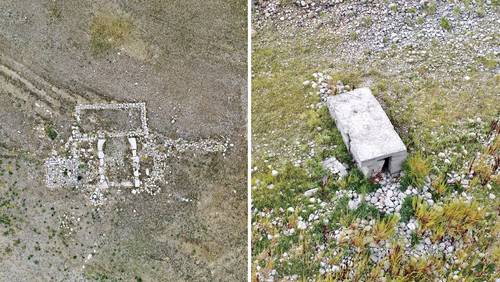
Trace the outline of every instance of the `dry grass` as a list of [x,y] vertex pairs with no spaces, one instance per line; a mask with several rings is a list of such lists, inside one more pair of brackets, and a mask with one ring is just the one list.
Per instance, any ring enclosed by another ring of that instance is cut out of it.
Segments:
[[413,207],[415,212],[415,216],[421,223],[420,229],[424,230],[428,229],[433,231],[435,236],[432,239],[442,239],[445,233],[451,235],[463,235],[469,230],[474,229],[476,225],[482,221],[485,215],[485,210],[481,208],[477,201],[469,201],[461,199],[449,200],[445,201],[442,206],[431,208],[426,205],[421,198],[414,198]]
[[448,189],[448,185],[447,187],[446,181],[440,178],[441,179],[437,179],[431,183],[432,186],[438,195],[443,196],[446,192]]
[[379,242],[377,241],[385,240],[394,235],[395,231],[395,227],[399,220],[400,219],[396,216],[391,216],[390,218],[386,218],[381,220],[378,220],[373,228],[373,234],[375,241]]
[[406,161],[403,164],[403,168],[406,174],[405,176],[410,180],[410,183],[416,187],[421,188],[425,183],[425,176],[429,175],[431,169],[426,159],[422,155],[421,153],[417,153],[408,157]]

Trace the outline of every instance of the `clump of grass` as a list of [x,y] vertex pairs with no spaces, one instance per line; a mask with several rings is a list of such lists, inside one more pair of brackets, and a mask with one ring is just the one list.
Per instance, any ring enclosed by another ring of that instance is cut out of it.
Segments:
[[413,247],[418,244],[420,243],[420,239],[417,234],[418,233],[412,232],[411,237],[411,247]]
[[361,19],[360,25],[363,27],[367,27],[371,25],[373,22],[371,17],[367,16],[363,16]]
[[388,88],[388,86],[386,84],[382,83],[378,83],[376,86],[377,89],[382,92],[387,90]]
[[49,137],[50,138],[52,139],[50,140],[55,140],[55,138],[56,138],[58,134],[57,133],[54,129],[52,125],[51,127],[50,125],[45,127],[45,132]]
[[383,219],[377,221],[373,228],[373,234],[374,240],[378,242],[382,240],[385,240],[394,235],[395,231],[395,227],[398,221],[398,217],[396,216],[391,215],[391,216],[384,217]]
[[358,38],[358,34],[355,32],[351,32],[350,35],[350,39],[352,40],[356,40]]
[[339,182],[339,188],[343,190],[354,190],[360,194],[365,194],[373,192],[379,188],[381,188],[380,184],[372,182],[366,178],[362,172],[359,169],[355,168],[351,170],[348,176],[343,177]]
[[410,185],[420,188],[425,184],[425,177],[429,174],[431,170],[427,161],[422,155],[421,153],[417,153],[408,157],[402,166],[403,170],[405,174],[402,178],[401,182],[403,183],[401,185],[403,188],[403,184]]
[[131,20],[124,17],[107,13],[101,13],[94,17],[90,25],[90,34],[91,38],[90,43],[95,52],[102,52],[119,45],[128,37],[132,34],[134,28]]
[[432,209],[426,205],[422,198],[415,198],[413,202],[413,206],[416,218],[421,222],[421,229],[428,229],[433,230],[441,239],[445,234],[456,235],[462,235],[468,230],[472,229],[483,220],[485,214],[485,210],[480,208],[479,204],[475,201],[467,201],[462,199],[449,200],[444,203],[442,207],[434,208]]
[[471,186],[475,186],[479,182],[480,186],[485,186],[488,182],[493,181],[497,183],[500,182],[500,178],[494,173],[500,165],[500,157],[494,157],[493,161],[490,160],[490,156],[495,156],[500,150],[500,134],[493,141],[493,142],[486,147],[483,154],[479,155],[479,157],[474,159],[469,167],[474,171],[476,175],[471,183]]
[[442,19],[441,17],[440,24],[441,28],[442,28],[446,30],[451,30],[452,28],[452,26],[448,19],[447,20],[444,16]]
[[423,200],[422,198],[416,197],[413,200],[412,204],[415,216],[420,222],[421,223],[420,225],[421,229],[428,229],[435,225],[438,213],[435,213],[431,211],[431,210]]
[[443,196],[448,190],[449,188],[447,185],[445,180],[441,179],[434,180],[431,184],[434,189],[439,196]]
[[476,15],[481,18],[484,17],[485,17],[486,14],[485,14],[484,10],[480,9],[476,9],[478,10],[475,10]]
[[436,2],[433,2],[429,3],[430,4],[424,6],[424,10],[428,15],[432,15],[435,14],[436,10],[436,6],[437,6]]
[[414,213],[412,205],[413,201],[413,197],[411,196],[407,196],[404,200],[401,207],[400,212],[401,217],[401,221],[407,223],[412,216],[414,216]]

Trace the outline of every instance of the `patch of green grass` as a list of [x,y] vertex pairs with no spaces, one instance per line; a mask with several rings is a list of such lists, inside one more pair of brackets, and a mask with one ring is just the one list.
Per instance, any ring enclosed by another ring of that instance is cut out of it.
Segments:
[[380,213],[378,209],[375,206],[366,204],[361,204],[354,212],[357,216],[357,218],[366,219],[375,219],[379,217],[380,217]]
[[489,54],[491,55],[481,56],[477,59],[484,65],[484,67],[490,70],[492,70],[496,68],[499,63],[499,61],[495,59],[495,57],[493,53]]
[[380,184],[373,182],[366,178],[362,172],[358,168],[353,168],[348,175],[344,177],[339,183],[339,188],[345,190],[353,190],[360,194],[364,194],[373,192],[382,187]]
[[122,16],[116,15],[109,13],[100,13],[94,17],[89,28],[89,32],[91,37],[90,44],[95,52],[103,52],[113,47],[119,46],[126,38],[130,37],[134,29],[134,27],[131,20]]
[[317,129],[321,124],[321,120],[319,118],[319,114],[314,110],[310,110],[300,115],[300,119],[305,120],[306,122],[307,128],[312,131]]
[[420,239],[416,233],[414,232],[412,232],[411,235],[411,247],[413,247],[418,244],[420,243]]
[[[287,163],[280,171],[279,175],[275,177],[271,176],[271,172],[259,173],[255,173],[254,178],[262,180],[264,184],[259,188],[252,191],[253,206],[259,210],[272,208],[277,209],[281,208],[285,209],[298,203],[298,193],[302,193],[310,189],[314,188],[314,180],[313,182],[304,168],[296,167],[291,163]],[[271,188],[267,186],[271,184],[275,186]]]
[[53,126],[50,125],[45,127],[45,132],[50,139],[51,137],[51,140],[55,140],[55,138],[56,138],[58,134],[57,133],[54,129]]
[[485,17],[486,14],[483,9],[476,9],[475,12],[477,16],[481,18]]
[[289,260],[285,260],[276,264],[276,269],[278,273],[285,275],[298,275],[301,277],[310,277],[315,276],[319,272],[320,264],[319,262],[309,261],[302,258],[292,258]]
[[441,28],[445,29],[446,30],[451,30],[453,27],[449,21],[449,20],[444,17],[442,19],[441,17],[440,24]]
[[351,32],[350,35],[350,39],[354,41],[355,40],[358,38],[358,34],[355,32]]
[[401,207],[400,212],[401,217],[401,221],[405,223],[408,223],[409,219],[413,216],[414,216],[414,211],[412,205],[413,201],[413,197],[411,196],[406,196],[404,200]]

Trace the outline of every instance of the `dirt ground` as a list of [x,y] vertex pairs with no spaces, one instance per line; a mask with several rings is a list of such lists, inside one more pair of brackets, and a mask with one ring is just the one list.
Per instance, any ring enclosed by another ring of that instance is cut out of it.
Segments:
[[[0,281],[243,281],[247,274],[247,194],[246,189],[247,153],[246,138],[247,80],[247,39],[246,0],[221,1],[159,1],[122,1],[7,0],[0,3],[0,234]],[[203,139],[226,140],[232,145],[226,153],[187,151],[169,159],[169,181],[157,195],[122,193],[109,193],[106,204],[97,207],[90,205],[83,192],[73,186],[50,190],[45,185],[44,161],[70,138],[76,104],[146,102],[149,129],[154,132],[158,141],[181,138],[195,142]]]

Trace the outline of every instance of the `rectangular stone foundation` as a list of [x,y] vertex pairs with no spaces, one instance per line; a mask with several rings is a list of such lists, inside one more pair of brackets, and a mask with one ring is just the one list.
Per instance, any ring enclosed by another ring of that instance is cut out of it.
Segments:
[[406,147],[400,138],[386,114],[374,96],[369,88],[361,88],[353,91],[334,96],[328,97],[327,102],[330,113],[342,135],[344,141],[349,151],[353,156],[356,161],[359,168],[367,177],[386,169],[391,173],[396,173],[402,170],[402,162],[406,159],[407,153]]

